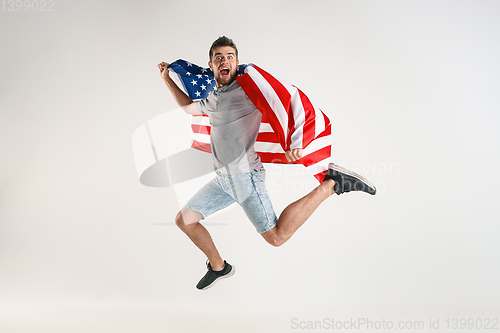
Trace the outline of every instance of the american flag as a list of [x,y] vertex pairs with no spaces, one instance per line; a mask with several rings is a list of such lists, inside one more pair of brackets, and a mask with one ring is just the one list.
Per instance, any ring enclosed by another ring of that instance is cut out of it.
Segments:
[[[302,158],[294,163],[303,164],[314,176],[321,183],[327,170],[331,155],[331,127],[329,119],[320,109],[315,107],[301,90],[292,85],[277,79],[257,66],[252,64],[238,66],[236,79],[249,98],[262,113],[262,120],[256,142],[254,147],[264,163],[292,164],[285,158],[285,152],[291,149],[300,148],[304,149]],[[204,68],[183,60],[178,60],[169,65],[170,74],[178,86],[193,100],[205,99],[216,87],[213,72],[208,68]],[[191,128],[193,135],[192,148],[211,153],[210,142],[210,123],[207,115],[192,116]]]

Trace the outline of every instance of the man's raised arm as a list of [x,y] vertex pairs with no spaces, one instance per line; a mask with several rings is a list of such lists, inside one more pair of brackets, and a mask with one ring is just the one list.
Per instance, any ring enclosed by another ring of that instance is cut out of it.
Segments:
[[194,115],[202,115],[198,108],[197,102],[195,102],[180,89],[169,76],[169,71],[167,68],[169,64],[165,62],[163,62],[157,65],[160,71],[160,75],[163,80],[167,86],[177,104],[182,108],[184,112]]

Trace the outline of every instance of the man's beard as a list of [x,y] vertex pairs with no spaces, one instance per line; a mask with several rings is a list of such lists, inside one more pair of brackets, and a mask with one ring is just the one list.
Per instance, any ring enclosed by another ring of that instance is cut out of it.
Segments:
[[226,82],[222,82],[218,80],[221,79],[222,79],[219,72],[219,77],[215,78],[216,81],[218,85],[223,86],[231,84],[236,78],[237,77],[237,73],[236,72],[228,79],[230,80]]

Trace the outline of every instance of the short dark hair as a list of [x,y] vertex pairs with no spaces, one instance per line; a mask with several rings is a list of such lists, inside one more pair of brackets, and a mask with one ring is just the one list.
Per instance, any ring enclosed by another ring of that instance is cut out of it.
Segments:
[[229,46],[235,49],[236,60],[237,58],[238,60],[238,50],[235,43],[234,44],[233,40],[225,36],[221,36],[223,37],[220,37],[212,43],[212,45],[209,51],[209,59],[211,62],[212,58],[214,49],[223,46]]

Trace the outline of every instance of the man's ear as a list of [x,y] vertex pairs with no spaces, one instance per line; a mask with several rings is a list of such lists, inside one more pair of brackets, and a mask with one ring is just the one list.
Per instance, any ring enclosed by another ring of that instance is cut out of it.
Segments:
[[211,61],[208,62],[208,63],[210,70],[212,70],[213,72]]

